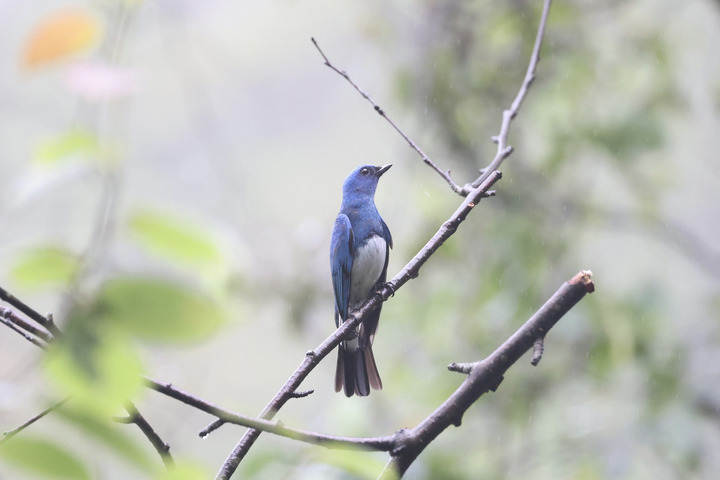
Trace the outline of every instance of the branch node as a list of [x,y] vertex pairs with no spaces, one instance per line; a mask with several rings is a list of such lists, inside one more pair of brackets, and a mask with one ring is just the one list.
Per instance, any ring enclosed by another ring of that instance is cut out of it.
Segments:
[[305,354],[306,357],[313,357],[315,356],[315,352],[312,350],[308,350]]
[[452,425],[456,427],[460,427],[462,423],[462,413],[461,413],[456,417],[454,417],[451,421]]
[[308,396],[314,393],[314,390],[310,389],[312,390],[302,391],[297,391],[293,392],[290,394],[291,398],[303,398]]
[[474,366],[474,363],[459,363],[453,362],[447,366],[449,371],[466,374],[470,374]]
[[544,349],[544,337],[538,337],[535,341],[533,345],[533,352],[531,360],[531,366],[537,366],[541,360],[543,355]]

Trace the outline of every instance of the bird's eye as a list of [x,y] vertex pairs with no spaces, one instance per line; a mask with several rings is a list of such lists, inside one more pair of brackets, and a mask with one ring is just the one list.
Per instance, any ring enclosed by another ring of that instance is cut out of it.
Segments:
[[359,172],[363,175],[368,175],[370,172],[368,168],[364,168]]

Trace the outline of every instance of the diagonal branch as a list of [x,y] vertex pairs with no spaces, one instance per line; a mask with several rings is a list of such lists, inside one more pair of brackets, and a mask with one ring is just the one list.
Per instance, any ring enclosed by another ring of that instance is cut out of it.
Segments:
[[117,420],[122,423],[130,423],[134,424],[138,427],[158,453],[166,467],[170,468],[175,465],[174,460],[170,453],[170,447],[168,443],[164,442],[161,438],[143,416],[137,409],[133,402],[128,401],[125,407],[128,414],[127,420]]
[[51,338],[48,332],[40,329],[12,312],[13,311],[0,306],[0,323],[2,323],[20,335],[28,341],[39,347],[44,349],[47,345],[40,339],[44,339],[48,342]]
[[396,130],[415,152],[417,152],[425,163],[438,173],[450,186],[453,191],[465,197],[470,190],[457,184],[450,176],[450,171],[444,171],[437,166],[428,156],[386,113],[370,96],[355,83],[345,71],[334,66],[320,47],[314,37],[310,39],[324,60],[325,65],[340,75],[366,100],[372,105],[374,110],[382,117]]
[[[0,306],[0,323],[4,324],[41,349],[47,349],[47,343],[61,337],[62,333],[54,324],[52,320],[52,315],[48,315],[46,325],[56,331],[54,336],[43,329],[37,327],[16,314],[10,309]],[[132,402],[128,401],[125,407],[129,417],[123,419],[115,418],[118,423],[135,424],[148,439],[168,468],[174,465],[174,461],[169,452],[169,445],[163,441],[148,422],[140,413]],[[5,441],[53,411],[59,408],[68,401],[70,397],[66,397],[33,417],[17,428],[4,433],[0,443]],[[1,287],[2,299],[15,306],[21,305],[24,312],[34,312],[34,315],[41,315]],[[46,343],[35,337],[43,339]]]
[[70,397],[66,397],[61,400],[55,403],[34,416],[25,422],[21,425],[9,431],[3,432],[3,438],[0,439],[0,444],[8,440],[23,430],[36,422],[55,410],[59,408],[63,405],[68,401]]
[[512,122],[517,115],[531,85],[535,78],[535,74],[540,57],[540,52],[552,0],[544,0],[543,9],[533,49],[524,80],[518,92],[509,109],[503,110],[503,117],[500,132],[497,136],[493,137],[493,141],[497,144],[497,152],[494,158],[488,166],[483,169],[481,174],[471,185],[475,187],[481,184],[489,176],[491,172],[498,169],[506,158],[513,152],[513,147],[507,144],[510,127]]
[[544,337],[551,328],[578,302],[587,294],[594,291],[591,271],[581,271],[561,286],[545,304],[518,330],[486,359],[469,364],[452,364],[449,369],[455,371],[460,367],[468,376],[461,386],[441,405],[429,416],[413,429],[403,431],[401,446],[391,453],[391,458],[380,476],[381,479],[394,479],[401,478],[408,468],[425,448],[450,425],[460,426],[464,412],[487,391],[494,391],[499,385],[506,371],[526,352],[532,348],[537,338]]
[[36,322],[50,332],[52,336],[57,336],[61,335],[54,323],[51,315],[44,316],[5,290],[4,288],[0,287],[0,300],[8,303],[16,308],[32,320]]
[[396,445],[394,436],[367,438],[358,438],[329,435],[301,430],[288,427],[280,422],[256,418],[232,412],[179,389],[168,383],[164,383],[145,377],[146,384],[149,388],[188,405],[217,417],[226,423],[230,423],[282,436],[307,443],[331,448],[352,449],[356,450],[360,449],[380,451],[392,451]]
[[[335,349],[342,339],[355,329],[365,318],[411,279],[417,277],[420,269],[431,256],[447,239],[451,237],[470,212],[484,197],[487,192],[501,177],[500,172],[493,172],[484,183],[470,192],[460,206],[410,262],[392,279],[367,300],[359,309],[316,349],[308,352],[303,361],[261,413],[259,418],[272,419],[277,412],[293,395],[301,383],[323,358]],[[239,464],[261,433],[259,429],[250,429],[245,434],[225,461],[217,475],[217,480],[227,480],[232,476]],[[207,433],[223,423],[221,418],[203,431]]]

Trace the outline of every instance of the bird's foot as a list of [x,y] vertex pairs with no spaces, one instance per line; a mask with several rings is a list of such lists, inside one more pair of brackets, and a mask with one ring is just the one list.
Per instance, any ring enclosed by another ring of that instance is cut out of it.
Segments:
[[376,293],[381,295],[384,293],[382,289],[386,288],[390,289],[391,293],[390,297],[392,297],[395,295],[396,289],[392,282],[385,282],[380,285],[380,286],[376,292]]

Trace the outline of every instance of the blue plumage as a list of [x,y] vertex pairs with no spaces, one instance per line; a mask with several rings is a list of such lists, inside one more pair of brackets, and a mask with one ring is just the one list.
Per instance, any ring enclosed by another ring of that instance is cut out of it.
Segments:
[[[338,327],[345,321],[350,313],[361,305],[386,279],[389,251],[392,246],[392,238],[374,203],[374,195],[379,179],[392,165],[380,167],[367,165],[356,168],[346,179],[343,185],[343,199],[340,212],[334,224],[331,241],[330,258],[333,286],[335,297],[335,320]],[[356,338],[340,343],[335,382],[336,391],[343,389],[348,397],[354,395],[367,396],[371,388],[381,390],[382,384],[375,362],[372,350],[372,344],[377,327],[381,309],[379,306],[358,328]]]

